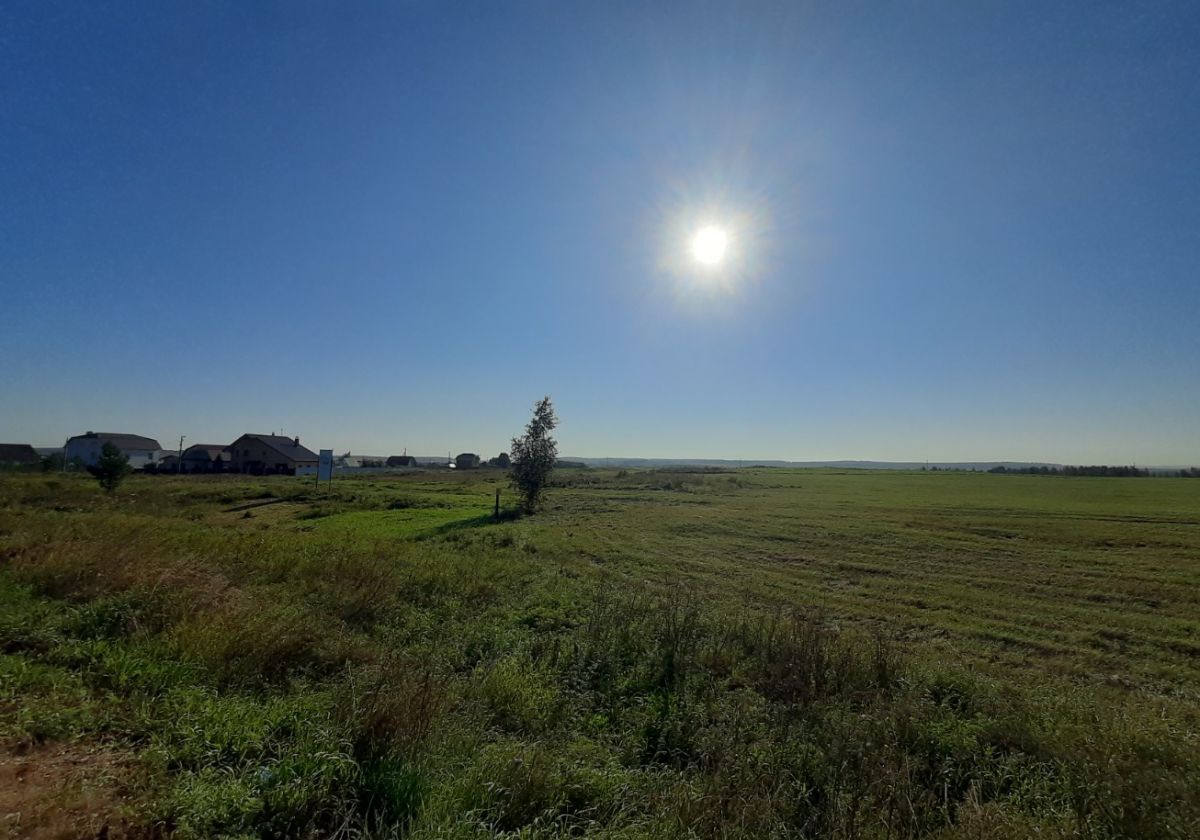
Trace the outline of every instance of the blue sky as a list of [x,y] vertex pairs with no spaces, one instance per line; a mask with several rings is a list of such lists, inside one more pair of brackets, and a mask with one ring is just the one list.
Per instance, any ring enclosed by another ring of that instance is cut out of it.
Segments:
[[[576,455],[821,459],[1009,459],[1152,464],[1200,462],[1200,5],[1193,3],[251,3],[8,3],[0,9],[0,440],[50,446],[89,428],[222,443],[245,431],[285,430],[312,446],[375,453],[500,452],[544,392],[561,414],[560,451]],[[687,258],[688,236],[701,222],[727,226],[733,241],[729,262],[709,273]]]

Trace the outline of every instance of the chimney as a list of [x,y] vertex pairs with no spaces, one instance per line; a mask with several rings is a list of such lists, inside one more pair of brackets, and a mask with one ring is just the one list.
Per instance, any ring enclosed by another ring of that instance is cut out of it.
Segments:
[[301,446],[300,445],[300,439],[298,435],[294,441],[294,445],[297,447]]

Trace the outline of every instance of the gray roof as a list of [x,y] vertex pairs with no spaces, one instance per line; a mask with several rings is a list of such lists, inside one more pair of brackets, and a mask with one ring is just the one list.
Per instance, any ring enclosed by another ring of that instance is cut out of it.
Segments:
[[218,459],[227,454],[229,447],[226,445],[214,444],[194,444],[185,449],[183,454],[185,458],[203,453],[209,459]]
[[94,438],[99,440],[103,443],[111,442],[121,450],[160,450],[161,446],[156,440],[139,435],[123,433],[89,432],[83,435],[76,435],[69,439],[68,443],[74,440]]
[[255,439],[265,444],[293,461],[319,461],[318,455],[298,443],[298,438],[275,435],[253,434],[247,433],[237,440],[248,438]]
[[0,444],[0,463],[40,464],[41,460],[40,456],[32,446],[27,444]]

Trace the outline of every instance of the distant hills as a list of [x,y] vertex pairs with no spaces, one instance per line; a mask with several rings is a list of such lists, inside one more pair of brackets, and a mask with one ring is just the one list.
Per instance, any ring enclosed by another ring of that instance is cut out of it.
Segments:
[[[710,467],[731,469],[756,466],[771,467],[855,469],[872,470],[918,470],[922,468],[943,470],[986,471],[1001,466],[1015,470],[1033,467],[1062,468],[1064,464],[1049,462],[1004,461],[947,462],[943,461],[906,461],[900,462],[864,460],[798,461],[771,459],[738,459],[698,458],[693,459],[663,458],[595,457],[561,456],[559,461],[582,463],[590,467],[636,468],[663,468]],[[441,466],[447,463],[446,455],[415,456],[419,466]],[[1171,473],[1187,467],[1178,466],[1143,466],[1152,473]],[[369,460],[386,460],[386,456],[365,456],[354,456]]]
[[918,470],[923,467],[940,469],[985,470],[1002,465],[1012,468],[1022,468],[1034,466],[1060,466],[1056,464],[1040,462],[991,461],[985,462],[942,462],[938,461],[900,462],[861,460],[799,461],[760,459],[682,459],[564,457],[563,460],[580,461],[592,466],[637,467],[683,467],[687,466],[736,468],[754,466],[808,468],[841,468],[883,470]]
[[[900,462],[861,460],[797,461],[752,459],[737,460],[729,459],[676,459],[566,457],[562,460],[578,461],[594,467],[668,468],[673,467],[714,467],[735,468],[756,466],[804,468],[840,468],[874,470],[918,470],[922,468],[945,470],[986,471],[1001,466],[1011,469],[1022,469],[1032,467],[1062,468],[1063,464],[1047,462],[997,461],[954,462],[930,461],[916,461]],[[1143,468],[1155,472],[1174,472],[1184,468],[1179,466],[1152,466]]]

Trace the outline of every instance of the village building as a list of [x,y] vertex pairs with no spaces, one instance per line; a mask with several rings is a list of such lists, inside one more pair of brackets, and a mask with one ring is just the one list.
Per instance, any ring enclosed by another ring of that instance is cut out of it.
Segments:
[[256,434],[244,434],[228,446],[230,458],[228,468],[234,472],[262,475],[278,474],[291,475],[307,473],[316,470],[318,463],[318,455],[301,445],[299,437],[292,438],[278,435]]
[[359,456],[352,455],[349,451],[337,457],[334,460],[335,465],[340,468],[356,469],[361,468],[379,468],[385,466],[385,459],[381,456],[357,455]]
[[182,458],[182,471],[186,473],[202,473],[225,472],[230,468],[231,455],[228,446],[216,444],[195,444],[184,450]]
[[469,469],[478,468],[481,464],[481,458],[477,454],[471,453],[461,453],[455,459],[455,465],[456,469]]
[[0,444],[0,467],[29,467],[40,466],[42,461],[41,457],[31,445],[25,444]]
[[107,443],[113,443],[128,459],[130,467],[137,469],[144,469],[149,466],[156,466],[162,449],[157,440],[134,434],[98,432],[89,431],[82,435],[77,435],[68,439],[64,449],[64,456],[68,462],[78,459],[86,466],[94,466],[98,463],[103,446]]

